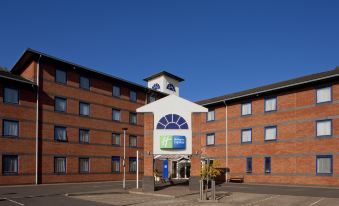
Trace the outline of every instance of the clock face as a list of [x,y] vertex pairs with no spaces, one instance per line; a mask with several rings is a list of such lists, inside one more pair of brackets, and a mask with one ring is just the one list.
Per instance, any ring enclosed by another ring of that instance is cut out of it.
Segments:
[[161,89],[160,88],[160,85],[157,83],[155,83],[152,87],[152,89],[157,90]]
[[167,89],[172,91],[175,92],[176,90],[175,91],[175,87],[172,83],[168,83],[167,88]]

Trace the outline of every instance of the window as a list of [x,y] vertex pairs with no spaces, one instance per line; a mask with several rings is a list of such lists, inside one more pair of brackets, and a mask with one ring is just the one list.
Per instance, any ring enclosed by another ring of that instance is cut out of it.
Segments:
[[13,88],[5,87],[4,90],[4,95],[3,100],[5,103],[18,104],[19,104],[19,90],[15,88]]
[[55,98],[55,111],[62,112],[66,112],[67,110],[67,102],[66,98],[56,97]]
[[129,116],[130,124],[137,124],[137,114],[132,112],[130,112]]
[[265,157],[265,173],[271,173],[271,157]]
[[268,126],[270,127],[265,127],[265,141],[276,140],[277,138],[277,127],[275,126]]
[[120,121],[120,110],[114,109],[112,109],[112,119],[115,121]]
[[321,137],[330,136],[332,135],[332,120],[320,120],[316,122],[316,133],[317,137]]
[[277,98],[275,97],[273,98],[269,98],[265,99],[265,112],[276,111],[277,109]]
[[66,71],[60,69],[56,69],[55,80],[55,82],[65,84],[67,83],[67,76]]
[[137,93],[134,91],[130,91],[130,100],[134,102],[138,101],[137,100]]
[[149,103],[151,103],[155,101],[156,101],[156,97],[154,95],[150,95],[149,98]]
[[129,157],[129,172],[136,172],[136,166],[137,168],[136,162],[136,158],[134,157]]
[[171,91],[176,92],[175,86],[171,83],[168,83],[167,87],[166,88]]
[[19,123],[18,121],[8,120],[3,120],[3,136],[7,136],[18,137],[19,135]]
[[16,155],[3,155],[2,158],[2,173],[5,175],[18,174],[18,156]]
[[90,167],[89,162],[89,158],[79,158],[79,173],[89,173],[89,165]]
[[316,158],[316,173],[319,175],[332,175],[333,171],[333,156],[331,155],[317,155]]
[[132,134],[129,138],[129,146],[132,147],[137,147],[137,136],[132,136]]
[[185,119],[179,115],[175,114],[168,114],[164,116],[158,121],[156,129],[188,129],[188,125]]
[[120,97],[121,95],[120,87],[116,86],[113,86],[112,93],[113,96],[116,97]]
[[330,87],[327,87],[323,88],[317,89],[316,94],[316,102],[319,103],[323,103],[332,101],[332,88]]
[[252,157],[247,157],[246,160],[246,173],[252,173]]
[[79,129],[79,142],[82,143],[89,143],[89,139],[90,133],[89,135],[89,130],[85,129]]
[[112,133],[112,144],[118,146],[120,146],[120,134],[116,133]]
[[120,157],[118,156],[113,156],[112,159],[112,172],[117,173],[121,172],[120,171]]
[[209,121],[214,121],[215,119],[215,110],[210,110],[212,111],[208,111],[207,116],[207,120],[206,118],[207,123]]
[[57,141],[67,141],[67,136],[66,127],[56,126],[55,125],[54,134],[54,139]]
[[90,104],[82,102],[80,102],[79,105],[79,114],[82,116],[89,116],[90,114]]
[[241,114],[242,116],[251,115],[252,113],[251,108],[252,110],[252,106],[251,102],[246,102],[248,103],[243,103],[241,106]]
[[207,146],[212,145],[216,144],[215,143],[215,134],[213,133],[209,134],[207,134],[206,137],[206,144]]
[[54,172],[58,174],[65,174],[66,172],[66,157],[55,157],[54,160]]
[[80,76],[79,82],[80,84],[80,88],[88,90],[90,90],[90,82],[89,78],[88,78],[84,76]]
[[241,131],[241,142],[244,143],[248,143],[252,142],[252,129],[244,129],[242,130]]

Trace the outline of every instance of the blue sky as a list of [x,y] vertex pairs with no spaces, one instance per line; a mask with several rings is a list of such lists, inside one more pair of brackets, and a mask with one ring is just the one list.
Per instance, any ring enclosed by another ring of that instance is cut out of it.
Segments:
[[26,48],[31,48],[104,72],[144,85],[143,78],[159,71],[166,70],[186,79],[181,86],[181,96],[191,100],[198,100],[217,96],[308,74],[329,70],[339,65],[339,1],[331,0],[321,0],[242,1],[213,0],[209,1],[170,0],[100,1],[35,1],[1,0],[0,5],[0,65],[10,68]]

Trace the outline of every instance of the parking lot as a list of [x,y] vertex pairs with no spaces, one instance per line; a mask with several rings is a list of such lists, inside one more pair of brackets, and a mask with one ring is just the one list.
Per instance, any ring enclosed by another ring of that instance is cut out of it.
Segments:
[[[289,186],[269,185],[235,184],[224,184],[217,187],[217,196],[219,199],[219,203],[204,203],[198,202],[198,193],[189,193],[176,197],[169,195],[160,195],[157,193],[166,194],[166,189],[156,192],[157,196],[146,194],[131,194],[121,189],[122,185],[121,182],[104,182],[100,183],[63,184],[49,185],[0,187],[0,206],[48,205],[49,206],[58,205],[70,205],[75,206],[79,205],[83,206],[92,205],[105,206],[112,205],[188,205],[215,205],[248,206],[333,206],[339,206],[339,188]],[[182,194],[181,190],[187,191],[187,186],[173,186],[168,188],[168,191],[174,191],[178,194]],[[135,187],[135,182],[128,182],[127,186],[130,190]],[[73,194],[73,196],[66,196],[66,194]]]

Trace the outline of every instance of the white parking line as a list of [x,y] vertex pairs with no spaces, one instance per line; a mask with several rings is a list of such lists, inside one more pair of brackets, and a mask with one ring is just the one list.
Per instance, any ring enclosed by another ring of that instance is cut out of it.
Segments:
[[272,195],[272,196],[259,200],[254,202],[248,203],[242,206],[248,206],[255,205],[255,204],[263,202],[269,200],[279,197],[281,195]]
[[315,205],[324,199],[325,198],[321,198],[315,202],[312,203],[307,206],[311,206]]
[[24,206],[24,204],[10,199],[6,198],[3,198],[13,203],[17,204],[21,206]]

